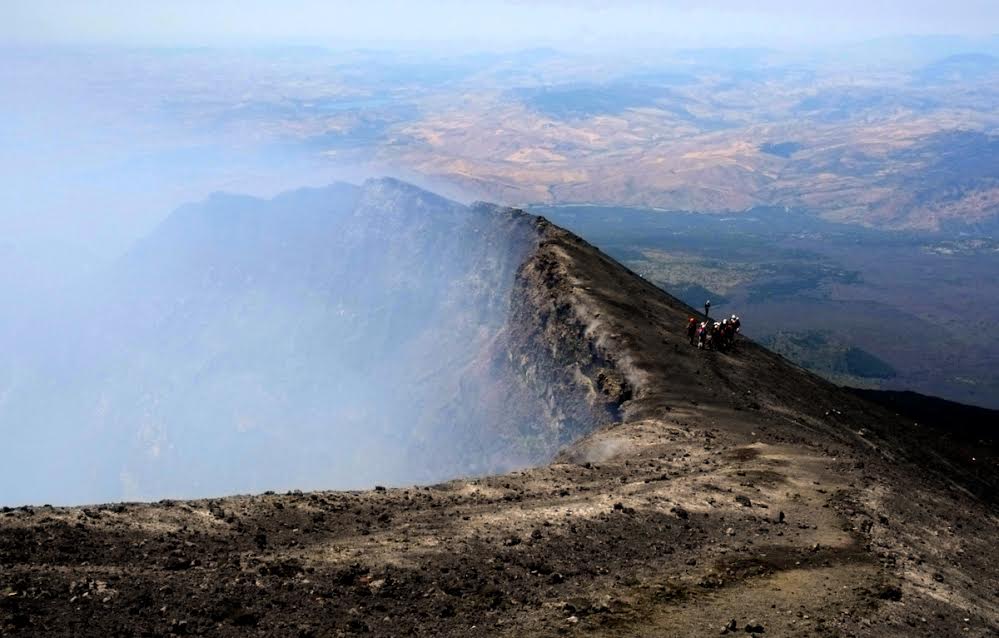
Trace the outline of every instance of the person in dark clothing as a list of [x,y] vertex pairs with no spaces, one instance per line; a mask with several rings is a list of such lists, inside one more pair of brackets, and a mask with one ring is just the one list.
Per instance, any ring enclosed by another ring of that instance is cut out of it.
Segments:
[[704,310],[705,318],[709,318],[709,312],[711,304],[710,300],[707,300],[704,305]]
[[[741,321],[739,317],[733,314],[730,318],[725,318],[717,322],[707,318],[703,322],[691,317],[689,318],[686,330],[690,343],[700,349],[726,352],[735,348],[736,338],[740,331]],[[710,300],[705,303],[706,314],[710,307]]]

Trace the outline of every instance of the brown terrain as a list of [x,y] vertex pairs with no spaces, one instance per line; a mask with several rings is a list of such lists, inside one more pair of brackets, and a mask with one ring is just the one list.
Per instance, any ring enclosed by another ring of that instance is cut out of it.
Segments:
[[[711,105],[711,115],[728,123],[718,131],[679,122],[662,108],[636,108],[584,118],[558,119],[515,104],[479,99],[406,126],[385,155],[390,164],[445,183],[456,184],[472,194],[513,205],[582,203],[716,213],[737,212],[756,206],[782,206],[814,212],[829,220],[880,227],[937,230],[946,222],[978,223],[999,215],[999,183],[995,178],[995,138],[987,133],[995,124],[993,116],[943,110],[929,115],[905,109],[831,123],[792,111],[780,113],[783,121],[765,124],[741,121],[747,114]],[[781,87],[775,104],[745,106],[754,112],[770,107],[782,112],[786,101],[810,98],[813,93]],[[780,155],[764,151],[766,143],[793,141],[797,150]],[[740,93],[729,97],[737,103],[746,96]],[[696,105],[697,94],[688,97]]]
[[502,475],[458,480],[436,485],[354,492],[295,493],[61,508],[21,507],[0,512],[0,634],[15,636],[164,636],[169,635],[376,636],[704,636],[747,633],[780,636],[995,636],[999,630],[999,519],[995,449],[946,436],[851,395],[742,338],[728,354],[691,349],[682,333],[690,309],[566,231],[537,219],[538,247],[520,268],[514,289],[506,357],[538,395],[580,394],[604,424],[563,450],[547,465]]

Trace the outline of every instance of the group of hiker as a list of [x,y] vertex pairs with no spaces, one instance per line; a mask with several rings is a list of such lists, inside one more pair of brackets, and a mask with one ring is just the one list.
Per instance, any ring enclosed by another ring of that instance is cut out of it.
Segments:
[[734,314],[727,318],[717,321],[712,320],[709,315],[710,307],[710,300],[705,303],[704,321],[699,321],[693,317],[689,318],[686,330],[690,345],[695,345],[700,349],[726,351],[734,345],[736,336],[740,330],[741,322],[739,317]]

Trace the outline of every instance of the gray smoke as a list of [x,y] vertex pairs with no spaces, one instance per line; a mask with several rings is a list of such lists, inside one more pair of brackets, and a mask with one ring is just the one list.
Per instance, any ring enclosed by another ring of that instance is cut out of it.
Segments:
[[200,496],[279,489],[343,488],[437,480],[459,474],[504,469],[537,459],[535,453],[515,450],[503,440],[512,426],[504,413],[502,343],[516,269],[533,245],[526,217],[485,207],[469,208],[391,179],[294,191],[269,200],[223,194],[178,210],[127,254],[21,326],[16,356],[7,361],[0,403],[5,462],[0,469],[0,501],[65,503]]

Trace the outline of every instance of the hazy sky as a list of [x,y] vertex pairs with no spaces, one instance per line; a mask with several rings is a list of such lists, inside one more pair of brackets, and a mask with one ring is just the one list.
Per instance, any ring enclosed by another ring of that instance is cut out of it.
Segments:
[[595,0],[426,0],[422,1],[374,0],[351,2],[328,0],[286,0],[282,2],[259,0],[89,0],[4,0],[0,5],[0,39],[9,43],[85,43],[183,45],[293,43],[331,46],[445,44],[475,44],[481,46],[570,45],[615,45],[622,42],[669,43],[680,45],[806,44],[906,34],[938,33],[982,36],[999,31],[999,2],[992,0],[760,0],[669,1],[629,0],[615,2]]

